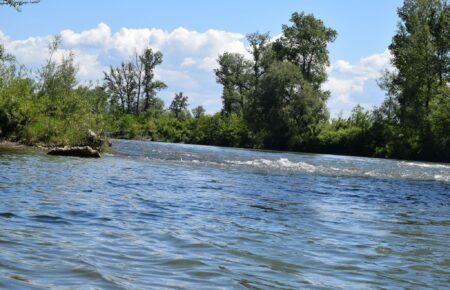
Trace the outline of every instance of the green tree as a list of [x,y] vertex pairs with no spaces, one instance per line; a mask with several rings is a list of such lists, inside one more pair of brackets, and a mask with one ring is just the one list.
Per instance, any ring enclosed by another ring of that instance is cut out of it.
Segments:
[[251,68],[251,64],[243,55],[235,53],[230,53],[226,52],[218,57],[219,68],[215,70],[217,82],[223,85],[223,92],[222,96],[223,106],[223,113],[228,114],[234,113],[242,116],[247,104],[247,98],[249,86],[249,75]]
[[329,63],[327,44],[335,40],[337,33],[333,29],[325,27],[322,21],[313,16],[302,13],[294,13],[291,18],[292,26],[283,25],[283,35],[271,45],[267,35],[253,34],[248,38],[251,45],[254,65],[253,72],[251,116],[248,120],[253,123],[252,128],[262,134],[266,146],[279,148],[304,149],[307,144],[312,143],[319,133],[321,128],[320,124],[326,121],[328,117],[326,102],[329,96],[329,92],[321,90],[321,86],[326,79],[326,68]]
[[192,113],[194,117],[195,118],[197,119],[202,117],[204,116],[206,112],[203,106],[199,105],[201,106],[197,106],[196,108],[192,109]]
[[156,80],[154,79],[155,75],[154,71],[157,66],[161,64],[163,60],[163,56],[161,52],[154,53],[151,48],[147,48],[144,52],[140,59],[143,64],[144,70],[144,74],[142,83],[144,95],[145,96],[143,110],[145,111],[149,109],[153,105],[157,102],[156,97],[157,91],[161,90],[167,87],[162,81]]
[[252,68],[253,72],[253,86],[255,90],[254,94],[258,94],[258,91],[260,80],[264,72],[268,67],[267,63],[264,58],[265,58],[265,54],[268,48],[270,48],[269,44],[270,44],[270,33],[261,33],[257,32],[255,33],[251,33],[247,35],[247,39],[250,47],[249,52],[252,54],[253,60]]
[[386,73],[382,81],[381,85],[387,92],[392,104],[396,104],[394,112],[398,119],[398,124],[394,128],[395,138],[403,141],[394,143],[392,151],[404,158],[411,158],[415,156],[422,158],[437,158],[434,154],[442,149],[448,155],[449,149],[440,147],[435,141],[436,138],[449,138],[444,136],[433,136],[433,122],[443,122],[433,110],[439,110],[434,104],[447,101],[450,96],[448,92],[450,65],[449,59],[450,39],[449,31],[450,15],[450,9],[446,0],[405,0],[403,6],[397,10],[400,20],[397,31],[389,48],[393,57],[391,61],[396,70]]
[[318,134],[318,124],[327,118],[327,112],[325,104],[327,94],[312,87],[303,77],[301,71],[297,65],[289,62],[276,62],[271,65],[262,82],[262,91],[258,104],[261,109],[262,121],[262,128],[266,133],[265,142],[266,146],[278,148],[299,148],[301,144],[306,142]]
[[174,114],[177,119],[182,119],[186,118],[189,114],[189,111],[187,110],[188,104],[188,96],[185,95],[181,92],[176,94],[169,108],[170,111]]
[[5,85],[13,80],[17,75],[17,67],[16,60],[14,56],[6,52],[4,46],[0,44],[0,86],[1,86]]
[[269,33],[261,33],[257,32],[246,35],[249,43],[249,52],[252,56],[251,67],[248,74],[247,80],[249,84],[248,92],[246,97],[247,99],[247,104],[245,109],[244,116],[249,125],[256,131],[262,121],[261,109],[258,105],[258,100],[262,93],[261,83],[264,75],[268,70],[271,64],[276,61],[270,40],[270,36]]
[[61,44],[61,37],[56,35],[49,45],[49,56],[46,63],[39,71],[38,96],[46,96],[52,99],[56,100],[70,93],[70,92],[77,84],[77,76],[78,69],[74,62],[74,56],[72,52],[62,56],[61,62],[55,59],[59,48]]
[[113,68],[111,65],[109,73],[104,72],[104,87],[109,96],[111,112],[115,115],[125,112],[125,93],[124,78],[122,74],[122,70],[119,68]]
[[110,104],[116,114],[126,113],[138,115],[144,111],[158,109],[161,102],[156,96],[157,92],[167,87],[163,82],[154,79],[154,71],[157,65],[162,64],[162,53],[159,52],[155,53],[149,48],[144,51],[142,55],[135,54],[133,58],[126,62],[122,62],[121,66],[115,68],[111,66],[109,72],[104,72],[104,86],[110,97]]
[[303,77],[306,80],[315,88],[320,88],[321,84],[326,80],[326,68],[329,64],[329,59],[327,45],[336,39],[337,35],[336,31],[325,26],[323,22],[312,15],[308,15],[296,12],[292,14],[291,20],[292,26],[284,25],[282,26],[283,35],[274,44],[274,49],[277,53],[280,59],[289,61],[299,66]]

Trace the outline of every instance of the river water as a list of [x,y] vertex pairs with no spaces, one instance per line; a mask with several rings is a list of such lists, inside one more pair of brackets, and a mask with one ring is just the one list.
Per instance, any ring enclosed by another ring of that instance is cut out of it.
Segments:
[[230,289],[381,289],[423,288],[446,289],[450,283],[450,165],[327,155],[298,154],[188,145],[114,140],[112,152],[97,160],[50,156],[34,151],[0,150],[0,288],[15,289],[168,289]]

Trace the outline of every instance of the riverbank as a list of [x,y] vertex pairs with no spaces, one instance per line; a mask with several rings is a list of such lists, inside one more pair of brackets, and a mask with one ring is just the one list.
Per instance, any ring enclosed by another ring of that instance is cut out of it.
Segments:
[[11,151],[30,150],[39,150],[44,151],[44,148],[36,146],[32,146],[23,144],[18,142],[15,142],[7,140],[0,140],[0,150],[3,151]]
[[89,130],[87,141],[83,145],[77,146],[50,146],[39,143],[31,145],[13,141],[7,140],[0,140],[0,150],[5,151],[37,150],[44,152],[50,155],[69,156],[92,158],[97,158],[101,157],[101,153],[104,152],[109,151],[110,147],[112,146],[110,141],[105,138],[99,138],[96,134]]

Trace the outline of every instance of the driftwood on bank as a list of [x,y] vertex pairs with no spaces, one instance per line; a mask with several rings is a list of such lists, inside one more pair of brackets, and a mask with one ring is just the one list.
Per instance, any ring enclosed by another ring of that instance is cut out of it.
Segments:
[[85,146],[69,147],[65,147],[59,148],[55,148],[49,151],[48,154],[50,155],[67,156],[71,156],[89,158],[100,158],[101,156],[98,150],[93,149],[89,146]]

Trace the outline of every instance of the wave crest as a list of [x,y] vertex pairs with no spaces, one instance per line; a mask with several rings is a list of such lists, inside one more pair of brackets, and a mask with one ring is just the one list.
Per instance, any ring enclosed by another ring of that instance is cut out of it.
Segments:
[[259,168],[263,169],[267,169],[274,168],[272,169],[290,170],[312,172],[314,172],[318,169],[316,166],[303,162],[293,162],[285,158],[281,158],[276,160],[262,159],[258,159],[246,161],[230,160],[225,160],[226,164],[237,165],[245,165]]

